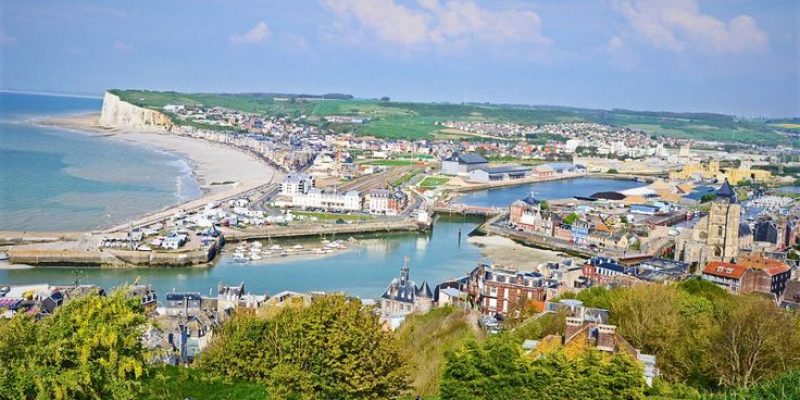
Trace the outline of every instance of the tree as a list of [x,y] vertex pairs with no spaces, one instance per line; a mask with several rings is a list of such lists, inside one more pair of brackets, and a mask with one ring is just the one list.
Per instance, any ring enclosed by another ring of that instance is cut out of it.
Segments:
[[564,224],[571,225],[580,219],[579,215],[573,212],[566,216],[563,220]]
[[703,195],[700,200],[702,204],[703,203],[704,203],[715,200],[717,196],[716,195],[715,193],[710,193]]
[[736,303],[720,320],[720,324],[713,334],[707,354],[712,365],[718,375],[719,383],[724,386],[738,386],[747,387],[762,378],[797,367],[800,362],[800,335],[798,331],[800,324],[775,306],[772,302],[756,296],[743,296],[736,299]]
[[32,399],[37,398],[71,399],[76,398],[99,399],[136,399],[140,385],[138,380],[143,375],[147,361],[146,354],[140,342],[142,333],[147,321],[139,301],[128,297],[121,291],[117,291],[109,297],[91,295],[76,299],[57,309],[53,315],[38,322],[24,315],[17,315],[8,323],[0,326],[0,358],[5,364],[0,376],[0,392],[12,398]]
[[607,171],[608,174],[617,174],[619,173],[617,169],[613,168],[612,168]]
[[542,200],[540,203],[540,209],[544,211],[547,210],[549,210],[549,204],[546,200]]
[[396,340],[391,334],[383,332],[376,316],[363,310],[360,301],[347,299],[339,294],[318,298],[308,307],[297,306],[285,308],[269,319],[251,315],[234,315],[208,349],[200,356],[199,364],[202,369],[223,376],[264,382],[276,398],[329,398],[354,399],[394,398],[408,389],[407,369]]
[[535,359],[523,354],[519,346],[506,335],[492,338],[482,345],[470,341],[460,350],[448,353],[442,379],[440,396],[443,400],[456,399],[540,399],[544,400],[567,399],[644,399],[644,383],[641,366],[623,354],[607,355],[591,349],[571,357],[561,350],[546,353]]

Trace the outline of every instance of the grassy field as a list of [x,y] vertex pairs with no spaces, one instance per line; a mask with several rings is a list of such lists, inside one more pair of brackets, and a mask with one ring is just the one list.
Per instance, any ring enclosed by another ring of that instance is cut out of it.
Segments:
[[400,177],[391,183],[392,186],[395,187],[402,185],[408,182],[415,176],[420,172],[416,170],[404,174]]
[[[443,129],[435,123],[450,120],[529,124],[545,124],[565,122],[593,122],[637,129],[659,136],[686,137],[701,140],[734,141],[767,145],[788,144],[800,145],[800,138],[788,136],[796,132],[800,124],[794,120],[748,120],[720,114],[698,113],[647,112],[623,110],[596,110],[562,107],[477,104],[417,103],[354,99],[311,99],[272,94],[224,94],[159,92],[135,90],[112,90],[124,100],[141,106],[159,109],[168,104],[203,105],[209,107],[220,107],[267,115],[305,117],[307,121],[335,131],[390,138],[428,139],[452,135],[452,139],[469,136]],[[328,123],[321,118],[330,115],[357,116],[368,120],[362,124]],[[537,137],[530,140],[550,139],[546,137]]]
[[449,177],[435,176],[426,176],[419,184],[419,186],[425,188],[434,188],[447,183],[450,179]]

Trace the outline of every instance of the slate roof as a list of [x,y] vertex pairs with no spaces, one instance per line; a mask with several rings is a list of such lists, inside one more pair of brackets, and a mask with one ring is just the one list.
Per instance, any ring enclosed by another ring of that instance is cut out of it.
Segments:
[[716,194],[718,199],[723,199],[728,200],[729,203],[733,204],[738,203],[738,197],[734,189],[732,188],[727,179],[726,179],[717,191]]
[[452,161],[457,162],[461,164],[480,164],[489,163],[486,159],[479,155],[468,153],[455,153],[446,161]]

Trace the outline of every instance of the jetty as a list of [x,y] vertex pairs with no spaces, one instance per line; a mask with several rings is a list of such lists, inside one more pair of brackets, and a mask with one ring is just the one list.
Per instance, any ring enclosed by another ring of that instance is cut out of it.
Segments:
[[412,231],[418,231],[424,228],[414,220],[402,219],[403,220],[379,221],[365,222],[349,224],[313,224],[289,226],[272,225],[242,229],[221,228],[227,242],[267,239],[321,236],[341,234],[352,234]]

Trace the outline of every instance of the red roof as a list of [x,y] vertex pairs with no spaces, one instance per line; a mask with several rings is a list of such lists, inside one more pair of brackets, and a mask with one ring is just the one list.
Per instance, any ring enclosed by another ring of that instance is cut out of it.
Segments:
[[725,278],[740,279],[747,269],[747,266],[718,261],[711,261],[704,267],[703,273],[705,274],[723,277]]
[[754,255],[747,256],[739,258],[739,263],[750,268],[763,270],[771,276],[773,276],[790,271],[790,269],[788,265],[778,260],[763,257]]

